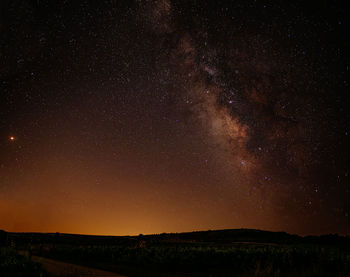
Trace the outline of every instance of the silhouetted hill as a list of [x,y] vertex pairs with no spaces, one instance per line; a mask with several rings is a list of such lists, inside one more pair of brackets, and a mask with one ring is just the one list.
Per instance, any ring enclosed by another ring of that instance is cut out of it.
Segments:
[[241,243],[285,244],[310,244],[333,245],[345,247],[350,245],[350,237],[340,236],[336,234],[332,234],[317,236],[308,236],[304,237],[284,232],[276,232],[252,229],[225,229],[223,230],[217,230],[199,231],[179,233],[167,233],[147,235],[131,236],[109,236],[87,235],[74,234],[54,233],[8,233],[8,240],[15,242],[17,244],[37,244],[39,243],[44,244],[46,243],[61,244],[88,245],[93,244],[101,245],[105,244],[112,245],[128,245],[140,240],[147,241],[186,243],[214,243],[218,244]]
[[252,229],[228,229],[224,230],[215,230],[201,231],[181,233],[174,233],[155,235],[151,235],[150,237],[165,239],[175,239],[199,242],[223,243],[242,242],[272,243],[292,243],[300,241],[303,238],[299,237],[301,236],[288,234],[284,232],[275,232]]

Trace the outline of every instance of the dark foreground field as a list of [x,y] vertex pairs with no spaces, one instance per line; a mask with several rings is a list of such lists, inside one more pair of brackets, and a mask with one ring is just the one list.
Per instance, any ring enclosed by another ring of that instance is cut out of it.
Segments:
[[0,247],[0,277],[9,277],[24,276],[28,277],[41,276],[46,276],[41,264],[33,261],[27,257],[23,255],[18,254],[14,248],[10,247],[6,247],[2,246],[4,247]]
[[[2,251],[0,263],[0,276],[46,276],[40,265],[40,257],[46,257],[41,262],[45,261],[52,264],[56,264],[53,260],[63,262],[57,264],[62,267],[67,263],[80,265],[80,268],[92,267],[129,276],[261,276],[318,276],[350,276],[350,238],[331,235],[316,237],[303,237],[281,233],[253,230],[240,229],[170,234],[146,235],[117,237],[109,236],[93,236],[62,234],[14,233],[7,233],[6,244],[11,246]],[[27,257],[19,256],[14,251],[27,255]],[[9,262],[9,256],[16,257]],[[7,275],[6,270],[11,270],[11,274]],[[32,275],[22,273],[26,270]],[[12,263],[18,266],[7,266]],[[75,269],[77,277],[79,269]],[[17,270],[16,274],[12,273]]]

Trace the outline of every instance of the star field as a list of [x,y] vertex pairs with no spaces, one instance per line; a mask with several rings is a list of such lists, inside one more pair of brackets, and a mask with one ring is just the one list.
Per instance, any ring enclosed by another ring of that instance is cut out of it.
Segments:
[[287,3],[280,1],[97,1],[18,1],[1,1],[0,27],[0,229],[15,231],[63,232],[114,235],[171,232],[228,228],[252,228],[284,231],[301,234],[339,233],[350,234],[349,128],[349,54],[348,21],[345,7],[336,1],[327,1],[313,5],[298,1]]

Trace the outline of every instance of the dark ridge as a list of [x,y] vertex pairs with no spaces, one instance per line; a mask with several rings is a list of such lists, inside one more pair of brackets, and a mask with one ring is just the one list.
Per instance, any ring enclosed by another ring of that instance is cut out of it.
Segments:
[[169,242],[198,243],[217,243],[221,244],[236,243],[255,243],[288,244],[310,244],[333,245],[350,247],[350,237],[346,236],[341,236],[337,234],[329,234],[318,236],[301,236],[284,232],[278,232],[250,229],[226,229],[222,230],[197,231],[178,233],[167,233],[132,236],[115,236],[93,235],[87,235],[58,233],[24,233],[0,231],[0,243],[5,240],[11,241],[17,244],[25,244],[29,243],[34,244],[39,243],[68,244],[85,245],[94,244],[101,245],[105,244],[114,245],[127,245],[139,240]]

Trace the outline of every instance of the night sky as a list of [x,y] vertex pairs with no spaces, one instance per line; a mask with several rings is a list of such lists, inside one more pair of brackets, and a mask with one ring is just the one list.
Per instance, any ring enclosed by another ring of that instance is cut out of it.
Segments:
[[300,234],[350,233],[350,105],[349,84],[350,46],[348,10],[336,1],[318,1],[316,5],[305,6],[305,1],[190,1],[182,0],[136,1],[49,1],[3,0],[0,5],[0,229],[10,231],[67,232],[74,233],[123,235],[231,228],[252,228],[283,231]]

